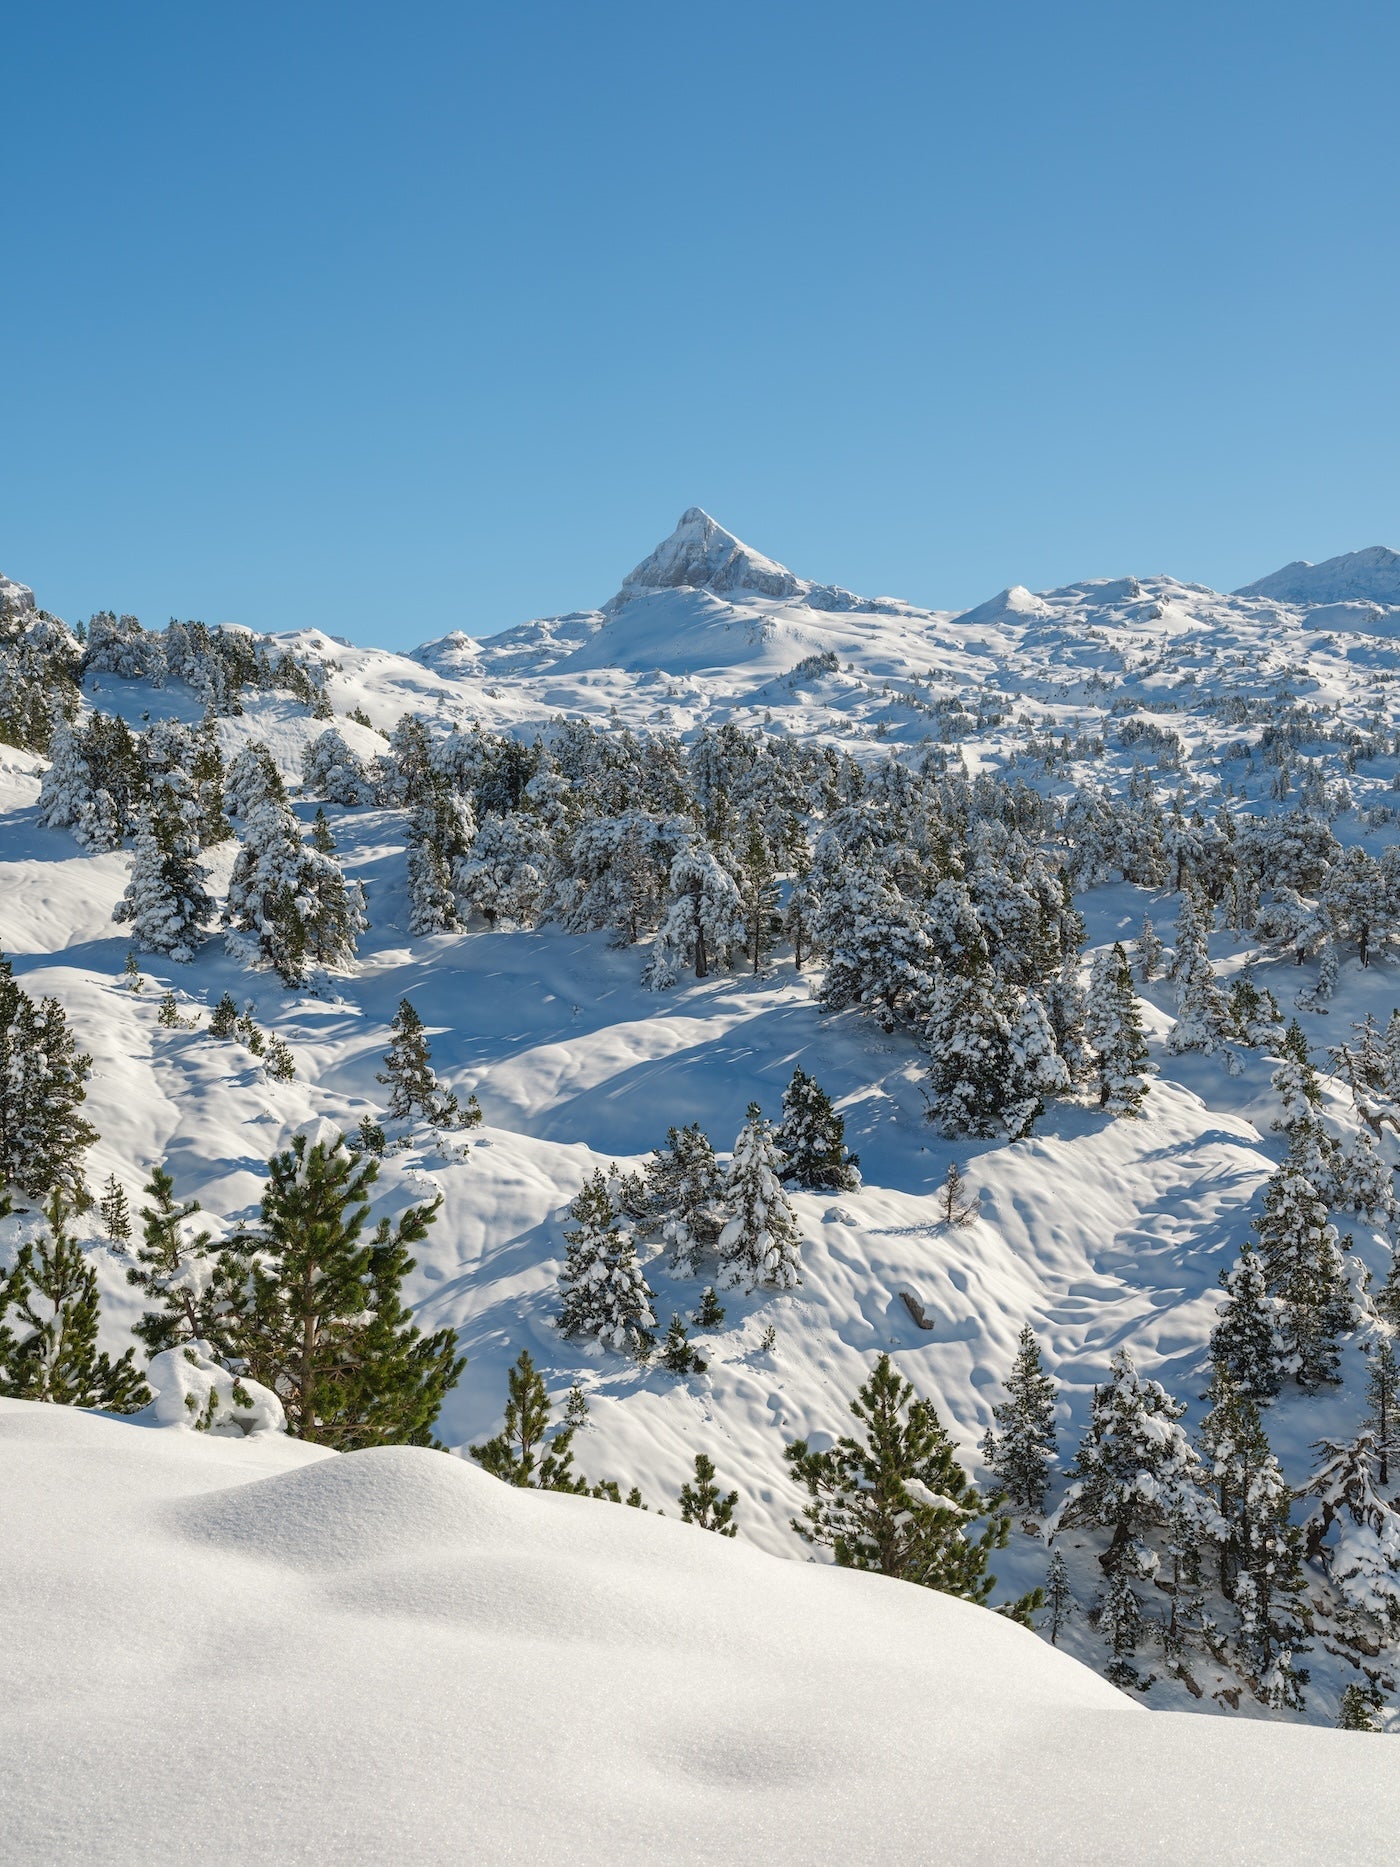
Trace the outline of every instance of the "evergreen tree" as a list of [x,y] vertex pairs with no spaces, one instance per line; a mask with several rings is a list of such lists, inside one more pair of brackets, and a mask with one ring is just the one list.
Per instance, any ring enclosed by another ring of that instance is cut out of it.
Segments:
[[410,902],[410,931],[418,935],[452,930],[461,926],[456,869],[470,851],[477,828],[470,800],[454,792],[442,777],[434,777],[417,785],[418,800],[409,814],[407,859]]
[[1393,1455],[1400,1463],[1400,1361],[1390,1340],[1382,1336],[1376,1343],[1370,1355],[1366,1395],[1368,1410],[1363,1423],[1373,1433],[1379,1468],[1379,1483],[1383,1488],[1390,1483],[1390,1460]]
[[724,1187],[724,1204],[729,1216],[717,1240],[718,1257],[727,1281],[733,1286],[743,1282],[751,1291],[762,1284],[785,1290],[799,1283],[798,1262],[802,1242],[795,1215],[779,1180],[781,1161],[772,1124],[765,1120],[757,1103],[748,1106],[746,1123],[736,1139]]
[[668,1371],[679,1376],[684,1376],[692,1372],[704,1372],[708,1364],[704,1361],[690,1344],[684,1320],[679,1314],[674,1313],[660,1352],[661,1365]]
[[361,1118],[357,1132],[356,1145],[358,1151],[367,1152],[377,1157],[382,1157],[386,1151],[387,1139],[383,1127],[371,1116],[367,1114]]
[[323,807],[318,805],[312,825],[310,838],[312,847],[320,854],[330,856],[336,852],[336,841]]
[[743,908],[738,886],[713,853],[701,844],[693,844],[677,853],[671,865],[669,880],[670,903],[661,926],[644,979],[657,990],[675,984],[677,965],[689,965],[698,979],[707,977],[713,964],[727,965],[731,950],[745,940]]
[[1049,1472],[1056,1457],[1055,1384],[1042,1368],[1039,1346],[1028,1325],[1020,1333],[1016,1358],[1004,1387],[1006,1399],[992,1408],[995,1425],[986,1432],[981,1447],[983,1458],[1012,1503],[1027,1511],[1043,1512]]
[[470,1447],[471,1455],[483,1468],[510,1485],[581,1494],[588,1490],[587,1481],[572,1472],[572,1442],[576,1426],[568,1423],[550,1439],[546,1438],[552,1409],[545,1384],[535,1367],[528,1350],[523,1350],[508,1376],[508,1395],[503,1430],[489,1441]]
[[1160,970],[1163,956],[1163,947],[1150,919],[1144,914],[1141,929],[1134,943],[1134,954],[1138,977],[1144,984],[1152,982]]
[[1167,1049],[1174,1054],[1190,1051],[1216,1052],[1224,1048],[1230,1032],[1229,1008],[1212,970],[1208,943],[1212,920],[1208,902],[1189,885],[1182,892],[1172,973],[1177,988],[1177,1020],[1167,1038]]
[[1246,1241],[1234,1266],[1219,1276],[1227,1297],[1216,1313],[1218,1318],[1210,1339],[1210,1354],[1217,1368],[1223,1370],[1241,1393],[1257,1401],[1267,1401],[1279,1392],[1281,1347],[1276,1328],[1276,1305],[1269,1295],[1263,1267],[1251,1241]]
[[736,1489],[724,1495],[715,1484],[715,1468],[708,1456],[699,1452],[694,1459],[694,1481],[683,1484],[679,1496],[682,1521],[731,1539],[738,1533],[733,1518],[739,1495]]
[[1003,983],[988,967],[962,975],[945,974],[935,992],[926,1034],[930,1057],[930,1115],[948,1135],[1026,1136],[1044,1108],[1045,1098],[1069,1088],[1069,1071],[1055,1049],[1053,1034],[1037,995]]
[[645,1230],[659,1233],[671,1253],[673,1269],[680,1276],[694,1275],[698,1261],[713,1254],[724,1222],[722,1174],[708,1138],[696,1123],[681,1129],[669,1128],[666,1145],[655,1150],[645,1172],[646,1205]]
[[218,1262],[208,1230],[191,1236],[187,1224],[200,1209],[198,1201],[176,1202],[171,1175],[158,1165],[144,1189],[151,1203],[141,1209],[143,1243],[135,1249],[135,1263],[127,1272],[127,1281],[153,1304],[132,1329],[151,1356],[198,1340],[220,1344],[225,1332],[220,1320],[222,1290]]
[[793,948],[795,970],[801,972],[805,958],[810,958],[816,950],[815,934],[820,912],[819,896],[807,868],[798,872],[790,887],[783,917],[783,932]]
[[206,886],[207,874],[197,859],[198,841],[196,828],[174,807],[161,816],[145,815],[138,820],[131,873],[124,894],[112,912],[115,922],[131,922],[133,938],[144,949],[184,963],[192,959],[205,938],[205,925],[214,918],[215,906]]
[[407,1248],[425,1237],[441,1202],[407,1209],[394,1223],[384,1217],[368,1239],[361,1239],[379,1166],[372,1156],[350,1153],[342,1138],[312,1141],[304,1134],[271,1160],[257,1226],[238,1233],[223,1255],[230,1269],[231,1307],[227,1326],[232,1349],[251,1377],[279,1394],[287,1413],[289,1433],[343,1450],[393,1443],[428,1444],[444,1396],[455,1384],[464,1365],[451,1328],[421,1336],[402,1300],[402,1283],[415,1266]]
[[221,997],[212,1014],[208,1028],[210,1035],[219,1038],[230,1038],[234,1036],[238,1020],[238,1008],[230,993],[225,992]]
[[587,1425],[589,1418],[589,1406],[586,1394],[581,1384],[576,1380],[571,1386],[565,1402],[564,1417],[566,1426],[578,1430]]
[[1295,1020],[1289,1023],[1281,1048],[1279,1065],[1271,1077],[1271,1085],[1282,1106],[1281,1118],[1274,1122],[1275,1129],[1291,1135],[1298,1126],[1314,1122],[1322,1100],[1321,1086],[1309,1058],[1305,1036]]
[[1111,1542],[1100,1562],[1111,1573],[1124,1563],[1140,1568],[1147,1529],[1164,1522],[1177,1495],[1196,1487],[1200,1464],[1179,1422],[1186,1409],[1156,1381],[1139,1376],[1128,1349],[1120,1348],[1111,1359],[1109,1383],[1095,1387],[1090,1421],[1071,1470],[1071,1489],[1058,1517],[1062,1524],[1081,1522],[1099,1525],[1111,1532]]
[[1144,1073],[1148,1052],[1127,957],[1121,944],[1115,944],[1110,952],[1098,954],[1093,965],[1085,1018],[1085,1035],[1096,1057],[1100,1106],[1115,1115],[1138,1116],[1147,1091]]
[[745,949],[754,973],[762,971],[779,925],[777,914],[778,890],[773,855],[758,814],[750,813],[737,857],[739,905]]
[[1352,1683],[1347,1685],[1342,1693],[1336,1725],[1338,1730],[1372,1733],[1382,1730],[1376,1716],[1385,1708],[1384,1696],[1374,1682],[1368,1680],[1366,1684]]
[[725,1311],[718,1299],[713,1285],[707,1285],[702,1292],[700,1302],[694,1314],[694,1322],[697,1327],[705,1329],[714,1329],[720,1327],[724,1321]]
[[224,807],[229,817],[250,818],[259,807],[268,802],[286,803],[285,788],[269,748],[261,741],[249,740],[228,765],[225,780]]
[[244,844],[233,866],[224,918],[233,927],[235,951],[250,948],[259,961],[271,967],[287,985],[301,984],[311,966],[344,966],[354,958],[356,937],[367,928],[361,885],[347,881],[337,862],[303,842],[296,818],[287,803],[271,798],[252,809],[245,823]]
[[129,948],[124,961],[123,978],[128,990],[138,995],[144,988],[144,979],[135,952]]
[[105,1183],[99,1203],[99,1212],[109,1242],[115,1246],[123,1245],[131,1238],[132,1230],[129,1204],[125,1189],[114,1173],[110,1173]]
[[162,996],[158,1004],[157,1021],[162,1028],[178,1028],[180,1021],[177,1001],[173,990],[167,990]]
[[805,1189],[832,1192],[855,1190],[860,1184],[858,1157],[847,1152],[844,1142],[844,1119],[836,1113],[826,1092],[799,1065],[782,1097],[782,1120],[776,1134],[783,1161],[783,1178]]
[[812,1452],[804,1439],[789,1444],[784,1454],[797,1482],[807,1490],[810,1501],[793,1527],[804,1540],[832,1551],[837,1565],[878,1572],[984,1604],[996,1581],[986,1567],[991,1550],[1005,1547],[1010,1530],[1007,1518],[992,1511],[983,1533],[975,1539],[968,1534],[971,1524],[988,1509],[963,1470],[931,1403],[915,1397],[912,1385],[899,1376],[885,1353],[850,1406],[865,1438],[842,1435],[828,1451]]
[[1116,1567],[1110,1575],[1100,1611],[1100,1629],[1112,1657],[1105,1673],[1106,1678],[1121,1689],[1135,1688],[1141,1683],[1132,1661],[1137,1649],[1141,1628],[1141,1608],[1133,1583],[1133,1568],[1126,1560]]
[[939,1196],[939,1215],[943,1223],[950,1227],[962,1227],[977,1218],[980,1212],[980,1195],[975,1193],[968,1195],[964,1176],[957,1162],[953,1161],[949,1164]]
[[1339,1336],[1353,1324],[1352,1301],[1336,1229],[1328,1223],[1326,1207],[1313,1184],[1289,1159],[1270,1177],[1265,1189],[1263,1214],[1255,1222],[1266,1289],[1278,1301],[1277,1326],[1281,1347],[1279,1368],[1308,1390],[1338,1380]]
[[638,1262],[631,1233],[622,1223],[610,1197],[606,1179],[597,1169],[568,1208],[574,1224],[563,1233],[569,1251],[559,1280],[563,1294],[559,1323],[565,1335],[590,1335],[620,1353],[648,1354],[653,1346],[654,1298]]
[[264,1068],[268,1080],[281,1083],[294,1081],[296,1073],[294,1056],[286,1042],[278,1035],[274,1034],[269,1037],[266,1049]]
[[432,1068],[430,1047],[422,1021],[408,998],[402,999],[391,1026],[394,1036],[385,1058],[386,1070],[375,1079],[389,1088],[389,1112],[395,1120],[418,1118],[440,1128],[477,1126],[481,1118],[473,1097],[464,1112],[452,1091],[443,1091]]
[[1046,1574],[1045,1599],[1049,1614],[1047,1625],[1052,1645],[1057,1645],[1059,1635],[1072,1614],[1075,1606],[1067,1566],[1059,1549],[1052,1553]]
[[43,1199],[56,1188],[80,1211],[90,1203],[82,1171],[82,1155],[98,1138],[97,1131],[79,1114],[91,1068],[91,1057],[79,1052],[60,1004],[50,997],[36,1005],[13,979],[9,962],[0,957],[0,1183],[9,1183],[30,1198]]
[[135,1366],[130,1348],[115,1362],[97,1349],[100,1315],[96,1276],[85,1255],[66,1229],[70,1209],[60,1190],[54,1190],[45,1205],[46,1234],[21,1246],[12,1269],[0,1284],[0,1338],[4,1356],[0,1368],[0,1395],[118,1413],[134,1413],[152,1398]]

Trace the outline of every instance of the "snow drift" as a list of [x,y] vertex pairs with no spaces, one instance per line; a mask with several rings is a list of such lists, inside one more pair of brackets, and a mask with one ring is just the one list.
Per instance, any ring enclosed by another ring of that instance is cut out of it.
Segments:
[[1,1537],[8,1629],[0,1831],[10,1861],[500,1860],[1035,1861],[1370,1862],[1388,1852],[1400,1771],[1390,1749],[1326,1731],[1143,1713],[1084,1667],[990,1612],[898,1582],[791,1562],[628,1508],[508,1488],[458,1458],[397,1447],[337,1457],[270,1433],[235,1440],[0,1400]]

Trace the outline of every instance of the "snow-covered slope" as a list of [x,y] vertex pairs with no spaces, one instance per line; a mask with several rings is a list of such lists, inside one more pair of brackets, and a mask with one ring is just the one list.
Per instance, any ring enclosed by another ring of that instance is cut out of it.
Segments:
[[459,1460],[412,1448],[328,1456],[280,1437],[227,1441],[0,1400],[0,1548],[6,1623],[0,1834],[10,1862],[560,1861],[983,1862],[1373,1863],[1390,1849],[1400,1755],[1332,1733],[1145,1715],[1092,1673],[1008,1622],[962,1602],[876,1577],[787,1562],[675,1522],[575,1498],[514,1491]]
[[1238,596],[1268,598],[1284,603],[1308,607],[1347,602],[1362,602],[1390,606],[1400,605],[1400,553],[1382,546],[1373,546],[1316,563],[1299,559],[1237,591]]

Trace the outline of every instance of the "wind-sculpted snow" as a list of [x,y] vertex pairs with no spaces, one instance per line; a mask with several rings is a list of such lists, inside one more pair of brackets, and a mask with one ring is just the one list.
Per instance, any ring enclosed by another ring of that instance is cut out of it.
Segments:
[[1399,1781],[1390,1752],[1337,1734],[1143,1713],[1084,1667],[984,1609],[885,1579],[785,1561],[667,1519],[583,1499],[517,1491],[444,1454],[401,1447],[330,1456],[275,1435],[230,1441],[0,1400],[0,1547],[7,1620],[0,1825],[7,1860],[57,1863],[518,1860],[622,1864],[668,1860],[1066,1862],[1366,1863],[1386,1857]]

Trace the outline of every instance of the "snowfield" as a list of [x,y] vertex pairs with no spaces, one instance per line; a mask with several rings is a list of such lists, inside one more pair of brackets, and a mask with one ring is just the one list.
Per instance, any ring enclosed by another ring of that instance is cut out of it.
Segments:
[[1143,1712],[1088,1670],[1007,1621],[963,1602],[881,1578],[786,1561],[650,1514],[511,1488],[442,1453],[400,1447],[331,1456],[278,1435],[231,1441],[0,1400],[1,1533],[7,1621],[0,1829],[10,1862],[377,1861],[852,1861],[1295,1863],[1376,1861],[1390,1850],[1400,1778],[1391,1752],[1336,1733]]

